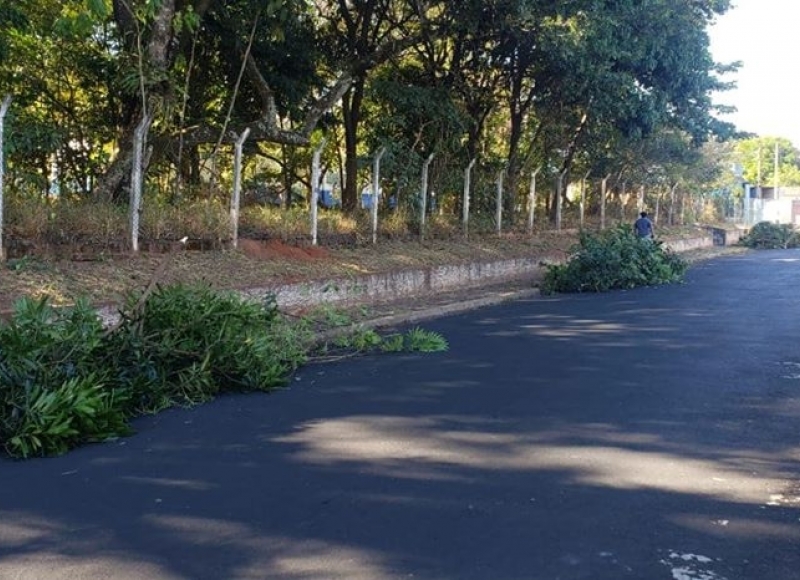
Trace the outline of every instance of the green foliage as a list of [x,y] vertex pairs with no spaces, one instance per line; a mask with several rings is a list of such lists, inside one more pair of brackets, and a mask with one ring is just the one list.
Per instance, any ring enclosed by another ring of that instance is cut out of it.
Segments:
[[304,361],[312,338],[305,325],[290,324],[279,316],[273,296],[267,296],[261,304],[248,302],[232,294],[214,292],[209,288],[177,285],[159,289],[147,296],[130,296],[119,325],[107,331],[90,305],[81,300],[72,309],[56,309],[45,300],[20,299],[10,321],[0,326],[0,438],[8,454],[21,457],[62,453],[80,443],[128,434],[128,419],[141,413],[154,412],[176,404],[189,405],[205,401],[224,391],[269,390],[284,384],[293,370]]
[[662,241],[637,238],[629,226],[621,225],[615,228],[596,234],[582,233],[578,244],[567,262],[548,266],[541,287],[542,294],[551,294],[555,292],[599,292],[675,282],[681,279],[687,268],[686,262],[672,252],[663,248]]
[[792,248],[800,246],[800,237],[791,225],[785,224],[776,224],[769,222],[759,222],[753,226],[746,236],[740,239],[740,244],[750,248],[761,249],[771,249]]
[[[548,165],[550,155],[577,161],[578,148],[608,157],[609,172],[630,164],[617,146],[674,126],[697,142],[717,128],[710,97],[726,68],[712,61],[705,27],[730,6],[720,0],[656,0],[646,3],[438,1],[424,10],[409,2],[322,3],[248,0],[191,3],[136,0],[115,11],[108,0],[85,0],[0,1],[0,81],[15,98],[9,119],[7,149],[10,184],[28,183],[42,195],[50,188],[63,196],[91,197],[98,190],[121,202],[123,188],[102,188],[122,168],[112,163],[119,142],[127,143],[140,111],[143,86],[152,102],[154,148],[147,177],[148,185],[165,188],[197,182],[210,168],[208,136],[196,134],[200,126],[217,135],[225,122],[241,123],[263,117],[265,95],[275,96],[276,115],[286,124],[282,140],[343,124],[338,111],[353,111],[347,131],[349,166],[337,168],[351,180],[363,180],[356,170],[357,161],[379,145],[387,145],[384,178],[406,199],[418,188],[419,166],[431,151],[437,154],[430,171],[430,187],[444,200],[459,193],[462,168],[477,154],[486,161],[508,164],[513,187],[527,166]],[[275,143],[263,136],[248,144],[245,166],[256,154],[270,159],[284,185],[307,181],[308,150]],[[330,103],[313,103],[351,72],[355,79],[345,107],[330,112]],[[214,181],[230,179],[221,153],[214,150]],[[328,154],[327,168],[342,150],[341,132],[328,131],[338,141]],[[782,184],[799,176],[785,172],[797,163],[781,162]],[[249,51],[248,71],[238,83],[245,46]],[[664,166],[656,157],[634,164],[640,167]],[[341,183],[354,205],[357,187]]]
[[[449,347],[447,340],[438,333],[416,327],[408,331],[405,335],[399,335],[404,352],[440,352],[447,351]],[[387,345],[386,351],[392,352],[392,348],[398,344],[390,338],[383,344]]]
[[124,410],[126,392],[108,388],[96,381],[93,375],[80,378],[75,377],[54,388],[36,385],[27,392],[24,401],[24,410],[6,445],[9,454],[25,457],[36,455],[62,454],[80,442],[103,440],[115,436],[128,434],[130,430]]
[[405,351],[405,340],[403,335],[399,334],[393,334],[384,338],[380,346],[381,350],[388,353],[397,353]]
[[342,335],[338,337],[334,340],[334,346],[341,349],[345,349],[350,351],[354,350],[358,352],[363,352],[372,350],[381,344],[382,339],[378,333],[371,329],[358,329],[353,332]]
[[395,333],[383,336],[373,329],[365,328],[357,328],[351,331],[340,334],[333,339],[330,345],[327,344],[322,345],[322,351],[328,352],[329,345],[338,351],[364,353],[378,351],[386,353],[413,352],[439,352],[448,350],[448,343],[440,334],[417,327],[403,334]]
[[127,433],[124,417],[125,391],[107,383],[108,375],[99,363],[103,329],[100,319],[85,301],[79,301],[72,310],[57,310],[45,300],[22,299],[17,303],[11,321],[0,326],[0,438],[9,454],[21,456],[60,453],[80,442],[102,439]]
[[[57,309],[46,300],[23,299],[17,302],[11,320],[0,324],[0,440],[8,454],[15,457],[60,454],[80,444],[129,434],[129,419],[143,413],[152,413],[176,405],[194,405],[229,391],[268,391],[284,384],[294,369],[305,361],[315,338],[311,329],[319,320],[291,320],[279,314],[274,295],[266,295],[262,303],[250,302],[232,293],[216,292],[206,286],[175,285],[156,289],[150,294],[130,295],[117,325],[107,329],[87,301],[78,301],[73,308]],[[447,342],[438,334],[416,328],[403,335],[391,335],[385,339],[369,328],[346,334],[335,340],[335,347],[352,352],[431,352],[447,350]],[[338,326],[344,324],[345,316],[325,310],[325,321]]]
[[327,305],[323,305],[312,310],[305,318],[326,328],[333,328],[349,326],[353,323],[352,317],[345,311]]
[[777,175],[780,187],[800,185],[800,153],[788,139],[773,137],[755,137],[736,141],[734,145],[734,160],[741,167],[743,179],[750,184],[763,185],[773,187],[776,175],[775,153],[778,153],[777,164]]
[[304,360],[309,338],[301,329],[298,333],[280,323],[273,296],[261,304],[246,301],[232,293],[221,293],[204,286],[176,285],[158,289],[143,302],[133,296],[129,305],[123,312],[123,320],[106,345],[104,359],[116,366],[118,380],[123,384],[133,385],[132,412],[154,412],[173,404],[189,405],[206,401],[221,392],[240,390],[269,390],[284,384],[289,374]]

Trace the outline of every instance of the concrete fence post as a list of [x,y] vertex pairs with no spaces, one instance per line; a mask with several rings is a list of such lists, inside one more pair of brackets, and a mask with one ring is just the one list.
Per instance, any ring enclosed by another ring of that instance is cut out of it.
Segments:
[[375,156],[373,163],[372,203],[371,211],[372,219],[372,241],[373,245],[377,243],[378,215],[378,211],[380,187],[380,162],[386,150],[386,147],[381,147]]
[[230,211],[232,232],[232,244],[234,248],[238,248],[238,237],[241,189],[242,157],[243,145],[250,133],[250,129],[248,127],[237,140],[235,144],[234,165],[234,175],[233,192]]
[[429,167],[433,159],[435,154],[431,153],[423,163],[421,175],[420,204],[420,240],[424,239],[427,209],[427,195],[429,176]]
[[318,215],[319,195],[321,176],[321,155],[324,149],[327,140],[323,139],[317,148],[313,151],[312,162],[311,191],[310,206],[310,213],[312,246],[318,245]]
[[503,203],[503,193],[505,168],[498,173],[496,180],[496,233],[499,237],[502,233]]
[[556,188],[556,220],[555,229],[560,232],[562,228],[562,200],[564,185],[564,179],[566,175],[566,170],[564,170],[558,174]]
[[585,221],[585,210],[586,188],[586,182],[591,172],[587,172],[584,176],[581,181],[580,198],[580,206],[579,211],[580,215],[579,220],[581,230],[584,229]]
[[133,252],[139,252],[139,230],[142,207],[142,199],[144,175],[144,154],[146,147],[148,133],[152,119],[151,113],[146,113],[135,130],[133,148],[133,159],[131,173],[130,219],[131,248]]
[[0,262],[5,261],[6,255],[6,250],[3,241],[4,227],[3,229],[4,217],[4,184],[5,174],[4,145],[4,121],[12,99],[11,95],[7,95],[0,105]]
[[476,159],[472,159],[469,164],[464,173],[464,187],[462,205],[462,222],[463,234],[465,238],[468,238],[469,222],[470,202],[471,176],[472,170],[476,163]]
[[532,173],[530,182],[528,206],[528,226],[527,230],[529,235],[533,234],[535,215],[535,209],[537,192],[536,189],[537,184],[536,179],[541,167],[537,167]]

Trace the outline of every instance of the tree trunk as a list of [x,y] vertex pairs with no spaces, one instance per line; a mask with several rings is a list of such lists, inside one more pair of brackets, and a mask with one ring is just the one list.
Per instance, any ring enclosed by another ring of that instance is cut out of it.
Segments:
[[136,125],[124,127],[118,143],[119,151],[103,175],[99,177],[93,193],[94,199],[108,202],[121,203],[127,201],[133,160],[133,144]]
[[517,199],[520,168],[520,162],[519,147],[522,134],[522,127],[523,117],[515,111],[511,116],[511,123],[508,147],[507,172],[507,191],[505,207],[506,212],[511,218],[512,224]]
[[364,87],[364,77],[357,77],[348,91],[343,98],[343,118],[345,133],[345,181],[342,190],[342,206],[345,211],[352,212],[358,207],[358,162],[357,149],[358,129],[360,121]]
[[[588,121],[588,112],[583,114],[579,124],[576,128],[570,141],[567,148],[567,153],[562,164],[559,174],[564,174],[564,178],[562,184],[561,198],[562,206],[567,200],[567,185],[569,181],[568,176],[578,149],[578,143],[586,128]],[[550,216],[551,221],[555,221],[556,217],[557,204],[555,198],[551,208]]]
[[[104,175],[99,178],[94,194],[96,198],[112,201],[122,201],[125,197],[125,188],[129,185],[132,166],[134,135],[137,127],[147,112],[151,115],[156,107],[156,90],[167,91],[167,86],[163,86],[146,95],[143,88],[137,99],[136,113],[124,128],[119,140],[119,152]],[[172,25],[175,14],[175,0],[163,0],[160,4],[149,31],[149,37],[140,53],[132,55],[140,60],[140,74],[144,75],[146,70],[166,74],[171,60],[170,50],[174,36]],[[138,46],[143,39],[135,24],[130,4],[116,0],[113,4],[115,19],[118,25],[125,35],[128,46]],[[147,163],[145,159],[142,170],[146,171]],[[140,34],[138,39],[133,35]]]

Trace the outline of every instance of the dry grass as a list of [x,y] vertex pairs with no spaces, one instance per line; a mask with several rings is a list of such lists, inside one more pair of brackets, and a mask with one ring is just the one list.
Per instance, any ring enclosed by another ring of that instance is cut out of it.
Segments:
[[16,300],[24,296],[38,297],[47,296],[56,304],[65,305],[71,303],[78,297],[87,297],[94,303],[117,303],[128,293],[146,286],[161,262],[167,258],[172,261],[160,283],[185,282],[189,283],[205,281],[215,287],[237,289],[268,286],[304,280],[338,278],[397,270],[416,269],[439,265],[535,256],[547,257],[562,256],[574,242],[574,233],[540,235],[532,239],[519,237],[483,238],[467,242],[460,240],[404,241],[381,241],[378,246],[366,245],[355,248],[300,248],[276,242],[241,241],[239,249],[218,251],[178,251],[175,255],[143,253],[91,261],[54,260],[48,261],[30,258],[9,261],[0,271],[0,311],[8,311]]
[[[426,241],[380,241],[379,245],[363,244],[355,248],[301,248],[273,241],[242,240],[239,249],[216,251],[179,251],[173,255],[148,253],[87,261],[23,259],[10,261],[0,267],[0,312],[8,312],[15,301],[24,296],[37,297],[48,296],[55,304],[66,305],[84,296],[96,304],[118,304],[127,293],[145,288],[164,259],[171,259],[170,264],[160,283],[165,284],[180,282],[192,283],[204,281],[217,288],[234,289],[265,287],[298,281],[342,278],[364,274],[526,257],[547,260],[564,258],[576,239],[576,231],[538,233],[532,237],[519,235],[491,236],[469,239],[437,239]],[[670,231],[672,237],[698,234],[695,229]]]

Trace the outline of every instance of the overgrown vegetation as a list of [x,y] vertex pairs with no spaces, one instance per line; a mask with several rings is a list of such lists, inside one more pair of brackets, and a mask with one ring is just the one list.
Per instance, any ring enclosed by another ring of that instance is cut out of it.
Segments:
[[[232,293],[216,292],[205,286],[174,285],[131,296],[122,310],[119,323],[107,329],[86,300],[69,309],[55,309],[47,299],[21,299],[9,321],[0,325],[0,441],[7,454],[17,457],[59,454],[81,444],[130,434],[130,418],[170,407],[200,404],[228,391],[269,391],[285,384],[291,373],[308,359],[315,342],[314,321],[307,319],[287,319],[279,313],[272,295],[260,303],[249,302]],[[446,349],[447,343],[437,334],[415,329],[404,335],[394,335],[385,340],[373,331],[342,334],[336,344],[341,351],[430,351]]]
[[687,263],[675,253],[664,248],[662,241],[637,238],[629,226],[621,225],[615,228],[599,233],[582,233],[578,244],[572,251],[569,260],[562,264],[549,265],[540,289],[544,295],[559,292],[601,292],[616,289],[627,289],[639,286],[664,284],[679,281],[688,267]]
[[740,244],[750,248],[759,249],[773,249],[794,248],[800,246],[800,237],[791,224],[777,224],[769,222],[759,222],[752,227],[746,236],[740,239]]

